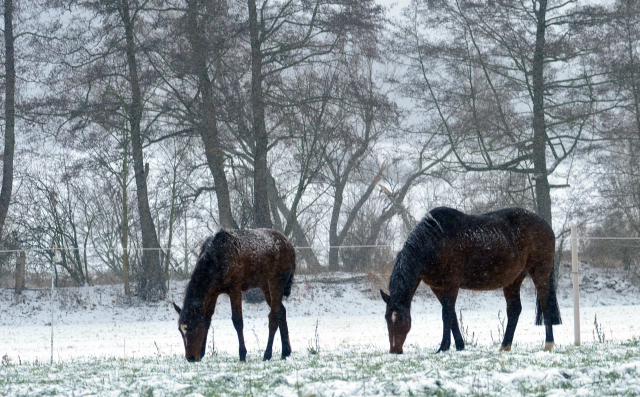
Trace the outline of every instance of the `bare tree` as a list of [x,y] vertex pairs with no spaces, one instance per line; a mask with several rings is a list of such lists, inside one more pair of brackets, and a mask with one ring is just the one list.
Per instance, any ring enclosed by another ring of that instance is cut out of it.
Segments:
[[[89,281],[88,276],[87,249],[90,230],[95,219],[93,215],[85,210],[81,195],[85,190],[84,180],[78,178],[77,169],[63,156],[47,156],[34,164],[28,175],[22,175],[26,180],[23,188],[33,202],[38,204],[33,206],[20,205],[25,209],[18,223],[24,236],[28,238],[32,247],[42,250],[50,258],[55,253],[51,250],[54,246],[60,249],[61,262],[58,264],[77,285],[87,285]],[[57,172],[48,172],[40,165],[44,163],[54,167]]]
[[[342,65],[347,72],[339,94],[340,104],[345,118],[341,125],[334,133],[334,144],[340,147],[326,152],[327,178],[331,181],[332,191],[332,208],[329,229],[329,267],[334,270],[338,270],[339,262],[338,247],[342,245],[360,210],[369,198],[382,178],[386,166],[376,164],[373,171],[366,172],[365,165],[375,146],[383,137],[397,117],[394,106],[381,91],[373,77],[374,60],[368,56],[346,56]],[[345,211],[345,193],[349,185],[354,185],[358,181],[364,188],[350,205],[349,209]],[[340,223],[340,218],[346,211],[346,219]]]
[[150,211],[147,187],[148,165],[145,170],[145,165],[142,147],[141,124],[143,105],[140,83],[138,72],[137,47],[135,35],[135,28],[141,8],[135,8],[131,11],[129,0],[120,0],[116,10],[124,27],[125,45],[125,50],[129,74],[128,78],[131,91],[131,101],[128,105],[128,120],[130,124],[132,145],[132,153],[136,186],[136,193],[141,226],[142,246],[144,250],[138,287],[138,293],[144,300],[156,300],[164,296],[166,292],[164,281],[164,273],[160,261],[160,248],[153,219]]
[[563,161],[571,157],[586,133],[589,119],[598,111],[593,91],[598,81],[583,59],[593,50],[574,36],[575,27],[590,23],[576,3],[542,0],[525,3],[507,0],[495,2],[444,1],[428,5],[416,2],[406,10],[403,24],[397,32],[394,44],[406,61],[407,68],[406,93],[416,100],[419,106],[439,121],[440,131],[449,141],[458,164],[466,171],[503,171],[528,175],[537,213],[551,224],[551,185],[549,178]]
[[265,116],[267,97],[264,85],[265,81],[277,78],[283,71],[329,53],[350,33],[375,29],[381,9],[375,6],[372,1],[354,1],[350,0],[326,1],[317,0],[312,2],[292,1],[271,5],[267,0],[258,5],[256,0],[248,0],[249,33],[251,68],[251,96],[254,146],[253,157],[254,183],[253,189],[254,199],[255,222],[257,227],[272,227],[269,206],[269,176],[267,156],[269,151],[269,136]]
[[[206,39],[206,35],[216,30],[224,19],[226,2],[222,1],[206,2],[198,0],[188,0],[186,13],[187,33],[195,69],[198,79],[198,89],[201,99],[201,120],[198,126],[203,143],[208,164],[214,179],[220,226],[230,228],[236,225],[231,212],[231,204],[228,184],[224,167],[224,159],[225,155],[222,148],[217,125],[217,107],[214,96],[214,89],[215,69],[221,66],[221,62],[217,58],[222,50],[216,47],[216,43]],[[209,67],[212,62],[215,66],[213,79],[210,75]],[[207,57],[211,54],[213,56],[212,60]]]
[[[269,196],[272,216],[276,227],[292,238],[296,245],[303,247],[298,256],[311,268],[317,268],[319,263],[301,222],[307,210],[314,205],[318,205],[326,190],[322,172],[325,166],[326,152],[339,119],[332,116],[331,112],[336,72],[335,68],[309,65],[292,71],[293,77],[281,86],[280,92],[285,102],[293,105],[277,109],[282,127],[285,131],[281,139],[279,160],[274,162],[274,169],[279,169],[276,175],[278,183],[273,175],[275,171],[270,171]],[[314,192],[308,192],[311,187]]]
[[166,247],[163,266],[168,280],[172,270],[176,271],[175,251],[172,249],[177,240],[175,236],[180,218],[185,217],[189,191],[188,186],[192,168],[190,153],[194,139],[185,139],[181,137],[176,137],[171,139],[167,139],[157,145],[160,147],[160,156],[166,160],[161,167],[161,171],[156,191],[162,195],[154,200],[156,204],[155,209],[159,234],[163,242],[163,247]]
[[619,0],[612,5],[605,24],[596,32],[587,37],[599,44],[595,59],[598,66],[608,78],[605,91],[601,94],[599,99],[610,104],[612,109],[601,117],[598,123],[604,143],[599,146],[599,162],[602,166],[602,171],[598,177],[602,182],[599,186],[600,192],[604,198],[610,211],[609,217],[617,218],[621,212],[636,234],[640,233],[640,157],[638,153],[640,149],[640,55],[637,50],[640,43],[640,5],[633,1]]
[[[58,132],[58,139],[70,145],[74,144],[76,136],[85,134],[91,138],[84,142],[100,140],[103,125],[120,132],[123,125],[127,127],[130,146],[142,245],[142,261],[137,273],[137,293],[143,300],[159,300],[165,293],[164,273],[160,261],[160,248],[153,218],[150,210],[148,189],[149,163],[144,160],[143,148],[149,141],[159,113],[151,114],[147,96],[151,95],[156,77],[152,69],[144,63],[143,50],[149,46],[154,35],[144,15],[149,1],[120,0],[112,2],[89,0],[80,0],[58,6],[75,13],[53,44],[61,51],[57,54],[56,73],[74,77],[66,80],[52,75],[51,87],[63,98],[54,103],[64,126]],[[89,30],[84,25],[88,20],[101,21],[101,25]]]

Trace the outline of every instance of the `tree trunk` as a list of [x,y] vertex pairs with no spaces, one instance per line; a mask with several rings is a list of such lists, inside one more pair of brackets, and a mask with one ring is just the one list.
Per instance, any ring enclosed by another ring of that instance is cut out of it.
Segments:
[[[329,240],[330,244],[329,257],[329,268],[332,270],[339,270],[339,248],[343,243],[359,211],[371,195],[381,179],[387,165],[383,165],[376,176],[370,184],[367,189],[355,204],[349,213],[342,230],[338,233],[338,222],[344,198],[344,192],[348,180],[348,176],[355,165],[355,158],[352,158],[343,177],[335,182],[337,186],[334,200],[334,204],[331,219]],[[364,153],[364,146],[356,153]],[[359,158],[362,154],[357,154]]]
[[157,300],[163,298],[166,294],[163,270],[160,261],[160,248],[148,200],[147,183],[147,174],[145,170],[142,145],[141,127],[142,109],[142,97],[135,53],[134,31],[134,21],[131,19],[128,0],[122,0],[122,17],[125,29],[126,53],[129,72],[129,80],[132,92],[132,100],[129,107],[129,119],[132,143],[132,153],[137,193],[137,201],[141,225],[142,243],[143,250],[141,267],[139,272],[138,295],[145,300]]
[[185,207],[184,216],[184,274],[186,277],[189,273],[188,258],[189,258],[188,239],[187,218],[187,212]]
[[[78,276],[80,277],[79,281],[79,285],[84,286],[89,286],[89,275],[84,271],[83,266],[83,259],[81,255],[76,223],[72,219],[71,212],[69,212],[70,224],[72,233],[71,244],[73,249],[68,252],[69,257],[71,257],[72,262],[75,262]],[[71,211],[70,208],[67,210]],[[87,268],[85,265],[85,269]]]
[[330,220],[329,239],[329,269],[333,271],[339,270],[339,247],[342,242],[339,237],[338,228],[338,223],[343,201],[344,184],[339,182],[334,195],[334,200],[331,218]]
[[535,195],[538,216],[539,215],[552,226],[551,202],[550,189],[548,178],[546,160],[546,146],[547,140],[544,105],[544,61],[547,0],[540,0],[538,9],[536,13],[537,24],[536,37],[532,69],[533,91],[533,151],[532,158],[534,165]]
[[255,0],[248,0],[251,56],[252,98],[253,128],[255,141],[254,162],[254,219],[256,227],[261,227],[272,228],[272,223],[269,209],[268,188],[268,165],[267,161],[268,147],[268,139],[265,121],[265,103],[262,88],[262,56],[260,30]]
[[13,164],[15,144],[15,82],[16,78],[13,27],[13,0],[5,0],[4,5],[4,28],[5,50],[5,128],[4,132],[5,136],[2,178],[2,186],[0,194],[0,240],[3,236],[3,231],[11,199],[13,179]]
[[173,173],[171,195],[171,200],[169,222],[169,230],[168,237],[166,245],[167,249],[165,257],[165,262],[163,267],[165,272],[165,278],[167,282],[167,288],[169,290],[170,274],[171,248],[173,244],[173,238],[174,226],[176,211],[176,203],[178,196],[178,189],[177,184],[178,172],[174,166]]
[[[303,247],[296,254],[306,262],[308,267],[316,269],[320,267],[320,264],[303,229],[298,222],[296,217],[291,219],[293,225],[291,231],[294,244],[299,247]],[[272,175],[269,174],[271,188],[270,189],[273,201],[276,202],[278,208],[288,220],[290,217],[290,211],[287,207],[285,202],[278,196],[275,181]]]
[[130,296],[131,294],[129,274],[130,276],[128,247],[129,235],[128,212],[128,174],[129,170],[128,163],[128,158],[129,154],[128,149],[129,144],[126,130],[123,133],[123,167],[121,187],[122,191],[122,207],[121,244],[123,251],[122,259],[123,263],[123,275],[124,291],[126,296]]
[[216,119],[217,111],[213,96],[213,85],[208,72],[206,58],[206,45],[204,37],[204,22],[198,18],[198,0],[188,1],[188,34],[193,56],[193,61],[196,68],[203,102],[202,113],[202,124],[199,128],[205,151],[205,156],[214,181],[217,201],[220,227],[231,228],[236,226],[231,210],[231,204],[228,183],[224,168],[224,153],[221,147]]

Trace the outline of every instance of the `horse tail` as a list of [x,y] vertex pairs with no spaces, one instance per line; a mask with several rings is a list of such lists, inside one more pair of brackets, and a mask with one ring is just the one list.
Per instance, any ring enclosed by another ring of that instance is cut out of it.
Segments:
[[535,325],[542,325],[543,316],[539,296],[536,295],[536,314]]
[[558,325],[562,323],[557,295],[558,268],[560,266],[554,264],[550,278],[550,291],[548,301],[549,312],[551,317],[551,325]]
[[[557,296],[557,278],[558,266],[554,265],[550,276],[549,285],[549,292],[547,302],[547,311],[550,317],[550,321],[551,325],[558,325],[562,323]],[[543,314],[539,297],[536,297],[536,316],[535,325],[543,325]]]
[[285,286],[283,294],[285,297],[289,297],[291,292],[293,282],[294,274],[292,271],[291,273],[288,280],[286,285]]

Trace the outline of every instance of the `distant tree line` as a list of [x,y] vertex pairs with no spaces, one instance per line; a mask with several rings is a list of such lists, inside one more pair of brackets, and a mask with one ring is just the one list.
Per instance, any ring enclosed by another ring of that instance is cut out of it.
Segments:
[[125,293],[156,301],[166,294],[166,280],[172,273],[187,274],[199,241],[220,228],[270,227],[283,231],[298,248],[299,263],[311,269],[358,270],[388,260],[371,246],[401,243],[417,218],[436,205],[449,205],[475,213],[515,205],[532,209],[553,225],[561,240],[567,236],[568,222],[597,223],[599,228],[624,222],[626,233],[640,236],[640,3],[622,0],[600,5],[579,1],[444,0],[412,1],[396,15],[372,0],[110,0],[4,0],[2,95],[4,148],[0,208],[0,278],[10,273],[18,249],[39,249],[38,259],[44,269],[53,258],[54,246],[62,249],[58,269],[79,285],[89,284],[95,271],[108,272],[124,283]]

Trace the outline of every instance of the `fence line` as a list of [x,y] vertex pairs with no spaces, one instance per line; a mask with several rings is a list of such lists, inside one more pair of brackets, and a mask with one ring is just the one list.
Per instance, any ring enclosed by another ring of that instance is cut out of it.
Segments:
[[[377,244],[372,245],[344,245],[323,247],[303,246],[298,246],[292,247],[297,250],[312,249],[328,250],[333,249],[375,248],[393,248],[393,245],[389,244]],[[56,250],[61,251],[75,251],[84,250],[84,248],[64,247],[59,247],[55,248],[30,248],[20,249],[0,250],[0,253],[38,252],[48,252]],[[577,241],[586,240],[636,240],[640,241],[640,237],[607,237],[585,236],[577,236]],[[127,251],[173,251],[179,249],[175,247],[160,247],[158,248],[143,248],[127,249]],[[184,247],[180,247],[182,250]]]
[[609,241],[618,240],[629,241],[640,240],[640,237],[618,237],[596,236],[578,236],[577,231],[577,226],[571,226],[571,237],[572,269],[573,294],[574,302],[574,344],[577,346],[581,344],[580,325],[580,314],[579,291],[579,267],[578,244],[578,240],[587,241]]
[[640,240],[640,237],[620,237],[578,236],[577,231],[577,226],[571,226],[571,237],[572,269],[573,292],[574,302],[574,341],[575,345],[580,345],[581,341],[580,334],[580,319],[579,286],[579,267],[578,244],[578,240]]
[[[73,251],[84,250],[84,248],[68,248],[59,247],[57,248],[30,248],[20,249],[4,250],[0,250],[0,253],[8,253],[31,252],[48,252],[56,250],[61,251]],[[385,244],[383,245],[359,245],[337,246],[329,246],[328,248],[322,247],[300,246],[292,247],[297,250],[308,249],[334,249],[357,248],[384,248],[382,247],[391,248],[393,245]],[[178,250],[174,247],[161,247],[159,248],[137,248],[132,250],[126,249],[129,251],[159,251]]]
[[383,247],[390,248],[393,246],[386,244],[384,245],[358,245],[338,246],[334,246],[322,247],[318,248],[309,246],[295,247],[293,248],[296,249],[325,249],[323,250],[332,249],[354,248],[379,248]]
[[580,240],[640,240],[640,237],[594,237],[586,236],[582,237],[578,236],[577,239]]
[[[4,250],[0,250],[0,253],[5,253],[28,252],[48,252],[56,250],[59,251],[75,251],[84,250],[84,248],[69,248],[59,247],[55,248],[30,248],[22,249]],[[127,248],[127,251],[143,251],[147,250],[151,251],[158,250],[176,250],[173,248],[159,247],[161,248],[138,248],[131,250]]]

